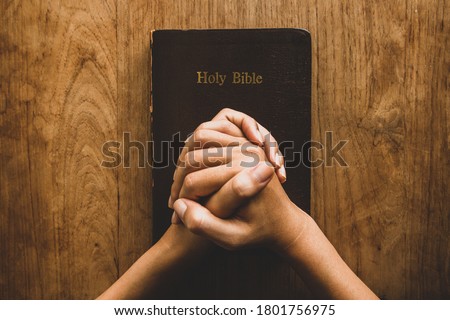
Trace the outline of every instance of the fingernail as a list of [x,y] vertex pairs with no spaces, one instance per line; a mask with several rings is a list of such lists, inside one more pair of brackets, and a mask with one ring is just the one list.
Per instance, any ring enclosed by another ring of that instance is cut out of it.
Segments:
[[280,160],[277,157],[278,155],[275,150],[271,145],[270,147],[270,152],[271,162],[275,164],[277,168],[279,168],[279,164],[276,162]]
[[284,183],[287,180],[286,171],[284,166],[281,166],[278,170],[280,174],[284,179],[284,180],[280,182]]
[[275,161],[278,168],[281,167],[281,162],[279,154],[277,153],[275,156]]
[[173,209],[173,203],[172,198],[173,197],[169,196],[168,203],[168,207],[172,209]]
[[187,208],[187,206],[185,202],[179,199],[178,200],[177,199],[173,205],[173,208],[177,214],[181,219],[183,219],[185,212]]
[[265,145],[264,144],[264,140],[262,135],[260,131],[258,130],[256,130],[259,144],[261,146]]
[[174,224],[179,224],[180,221],[178,216],[177,215],[175,211],[174,211],[171,218],[171,223]]

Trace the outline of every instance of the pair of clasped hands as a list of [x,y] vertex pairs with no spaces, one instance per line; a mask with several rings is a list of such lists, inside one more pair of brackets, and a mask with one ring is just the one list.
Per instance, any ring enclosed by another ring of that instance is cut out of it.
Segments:
[[226,249],[234,250],[251,246],[266,246],[286,259],[315,295],[320,298],[349,299],[377,299],[376,295],[359,279],[345,263],[312,218],[290,201],[282,186],[286,178],[284,159],[278,149],[278,144],[269,131],[246,114],[227,108],[219,112],[211,121],[201,124],[187,140],[178,160],[168,205],[174,209],[171,225],[162,238],[131,266],[129,270],[101,295],[99,299],[133,299],[158,297],[158,290],[175,277],[187,266],[195,263],[214,243]]

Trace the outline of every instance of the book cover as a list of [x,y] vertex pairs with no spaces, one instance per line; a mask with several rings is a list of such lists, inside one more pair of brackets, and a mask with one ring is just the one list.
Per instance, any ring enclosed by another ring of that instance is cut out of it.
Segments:
[[310,208],[310,170],[308,166],[307,154],[303,153],[304,144],[310,142],[311,132],[311,47],[309,32],[301,29],[242,29],[238,30],[158,30],[152,32],[151,48],[152,60],[152,106],[153,152],[153,237],[156,242],[170,225],[172,210],[166,206],[181,142],[203,122],[208,121],[224,107],[229,107],[247,114],[253,117],[270,131],[277,140],[285,157],[287,174],[287,180],[284,187],[291,200],[308,213]]

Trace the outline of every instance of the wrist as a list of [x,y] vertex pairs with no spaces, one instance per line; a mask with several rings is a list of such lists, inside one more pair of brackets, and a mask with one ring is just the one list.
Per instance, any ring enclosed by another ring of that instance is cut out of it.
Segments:
[[213,246],[211,242],[203,238],[192,233],[186,228],[181,224],[172,224],[159,241],[154,245],[159,247],[163,251],[167,254],[178,256],[182,256],[189,255],[190,257],[199,256],[201,255],[211,247]]
[[303,240],[302,239],[306,231],[311,225],[315,223],[313,219],[306,213],[289,200],[287,207],[283,211],[283,222],[276,234],[274,242],[275,244],[273,248],[275,252],[283,256],[289,256],[290,253],[293,246],[297,245],[299,240]]

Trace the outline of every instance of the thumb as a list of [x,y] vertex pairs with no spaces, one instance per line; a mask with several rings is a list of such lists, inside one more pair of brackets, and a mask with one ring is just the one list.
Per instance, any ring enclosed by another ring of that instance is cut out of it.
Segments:
[[183,198],[176,201],[175,200],[174,207],[175,212],[189,230],[194,233],[205,237],[228,250],[237,249],[242,244],[245,238],[245,233],[244,222],[234,219],[224,220],[213,215],[208,209],[196,202],[188,199]]
[[271,180],[274,173],[274,169],[269,163],[261,162],[256,166],[242,171],[227,182],[214,194],[207,201],[206,206],[214,215],[223,218],[229,217],[240,207],[247,201],[264,189]]

